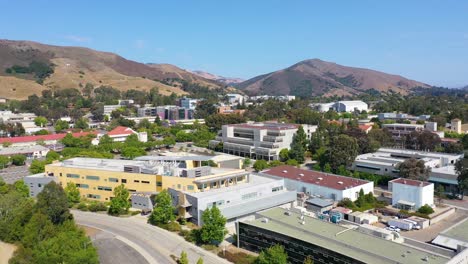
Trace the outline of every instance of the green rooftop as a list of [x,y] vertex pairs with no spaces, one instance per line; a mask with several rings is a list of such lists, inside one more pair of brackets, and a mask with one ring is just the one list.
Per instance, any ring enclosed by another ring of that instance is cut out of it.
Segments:
[[[246,222],[247,224],[292,237],[298,239],[335,251],[366,263],[388,263],[417,264],[446,263],[449,259],[431,253],[405,244],[400,244],[362,233],[352,229],[348,229],[342,226],[305,216],[305,224],[301,225],[300,214],[293,212],[289,215],[285,214],[286,209],[280,208],[273,208],[273,209],[259,213],[262,217],[254,221]],[[264,217],[269,219],[268,223],[261,222]],[[428,261],[423,260],[427,255]]]
[[468,242],[468,219],[465,219],[464,221],[457,225],[452,228],[451,228],[442,234],[443,235],[459,240]]

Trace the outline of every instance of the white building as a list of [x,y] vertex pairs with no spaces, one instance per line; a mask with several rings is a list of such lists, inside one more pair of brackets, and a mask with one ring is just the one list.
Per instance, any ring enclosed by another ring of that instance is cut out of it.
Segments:
[[206,209],[216,205],[219,208],[223,216],[227,218],[228,222],[232,222],[252,215],[259,211],[265,210],[277,206],[294,204],[297,195],[295,191],[287,191],[285,187],[283,179],[274,179],[251,174],[249,175],[247,183],[242,183],[219,189],[212,189],[201,192],[183,192],[170,188],[168,189],[171,194],[174,205],[178,207],[180,215],[198,225],[203,225],[201,217]]
[[303,192],[312,196],[318,196],[322,198],[340,201],[345,198],[355,201],[358,197],[361,188],[365,194],[374,192],[374,182],[368,181],[315,171],[299,169],[292,166],[283,165],[262,171],[259,175],[282,179],[284,179],[286,188],[289,190],[294,190],[298,192]]
[[185,97],[179,100],[180,106],[180,107],[188,109],[195,110],[196,107],[199,101],[198,99],[194,99]]
[[52,176],[49,176],[45,173],[41,173],[37,174],[31,175],[24,177],[24,182],[29,188],[30,195],[31,197],[35,197],[44,189],[45,185],[46,185],[52,181],[54,181],[57,183],[59,182],[58,179]]
[[261,95],[257,96],[252,96],[248,99],[251,101],[263,101],[271,99],[274,99],[282,101],[287,102],[294,100],[295,100],[296,97],[292,95],[284,95],[276,96],[264,95]]
[[240,94],[226,94],[227,100],[228,98],[228,102],[230,105],[237,104],[243,104],[245,101],[245,96]]
[[[223,125],[221,130],[215,140],[210,140],[209,144],[211,148],[216,147],[219,143],[223,142],[223,152],[230,154],[246,157],[258,159],[275,160],[279,160],[279,152],[283,149],[289,149],[299,125],[295,124],[273,123],[264,122],[266,123],[247,123],[241,124]],[[307,125],[302,125],[308,138],[316,131],[317,126]]]
[[340,101],[329,103],[327,103],[311,104],[311,107],[321,112],[328,112],[329,110],[333,110],[337,112],[353,112],[357,111],[361,112],[364,111],[368,111],[368,104],[362,101],[357,100],[355,101]]
[[5,156],[10,157],[14,155],[24,155],[28,158],[35,158],[33,159],[45,157],[50,150],[46,147],[39,145],[35,145],[33,146],[20,146],[16,147],[12,146],[5,148],[0,148],[0,156]]
[[101,137],[107,134],[114,142],[124,142],[129,136],[133,134],[137,135],[139,141],[142,142],[147,142],[148,140],[147,132],[137,132],[130,128],[122,126],[119,126],[106,133],[100,134],[98,134],[96,138],[92,140],[92,144],[94,145],[98,145]]
[[421,206],[428,205],[432,207],[434,206],[434,184],[432,183],[420,181],[401,178],[399,178],[388,182],[389,188],[392,193],[392,205],[398,208],[408,210],[418,210]]

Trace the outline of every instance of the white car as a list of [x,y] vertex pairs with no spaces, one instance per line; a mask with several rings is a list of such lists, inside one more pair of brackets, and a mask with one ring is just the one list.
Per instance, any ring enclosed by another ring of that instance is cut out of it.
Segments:
[[394,226],[390,226],[386,228],[387,230],[392,231],[398,232],[402,231],[398,228]]

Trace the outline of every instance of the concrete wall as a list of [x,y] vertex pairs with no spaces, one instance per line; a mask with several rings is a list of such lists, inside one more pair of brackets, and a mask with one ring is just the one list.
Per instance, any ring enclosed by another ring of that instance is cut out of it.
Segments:
[[33,176],[28,176],[24,178],[25,185],[26,184],[29,188],[31,197],[36,197],[44,188],[44,186],[52,181],[54,181],[58,182],[57,178],[48,176],[41,177]]
[[392,205],[396,205],[400,199],[402,200],[415,203],[415,210],[426,204],[433,206],[434,204],[434,184],[430,184],[426,186],[422,187],[418,186],[415,186],[393,182],[392,185]]

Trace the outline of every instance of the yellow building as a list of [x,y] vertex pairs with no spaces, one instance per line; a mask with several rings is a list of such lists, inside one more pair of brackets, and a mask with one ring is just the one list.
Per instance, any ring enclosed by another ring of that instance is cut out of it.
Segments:
[[74,158],[60,162],[46,165],[45,170],[48,175],[55,176],[64,188],[69,181],[75,183],[78,187],[82,197],[102,201],[109,201],[113,196],[113,189],[122,183],[131,192],[156,193],[168,188],[189,192],[199,192],[216,188],[221,188],[247,181],[248,174],[245,170],[216,168],[201,165],[213,157],[203,156],[145,156],[132,160],[121,160],[86,158]]

